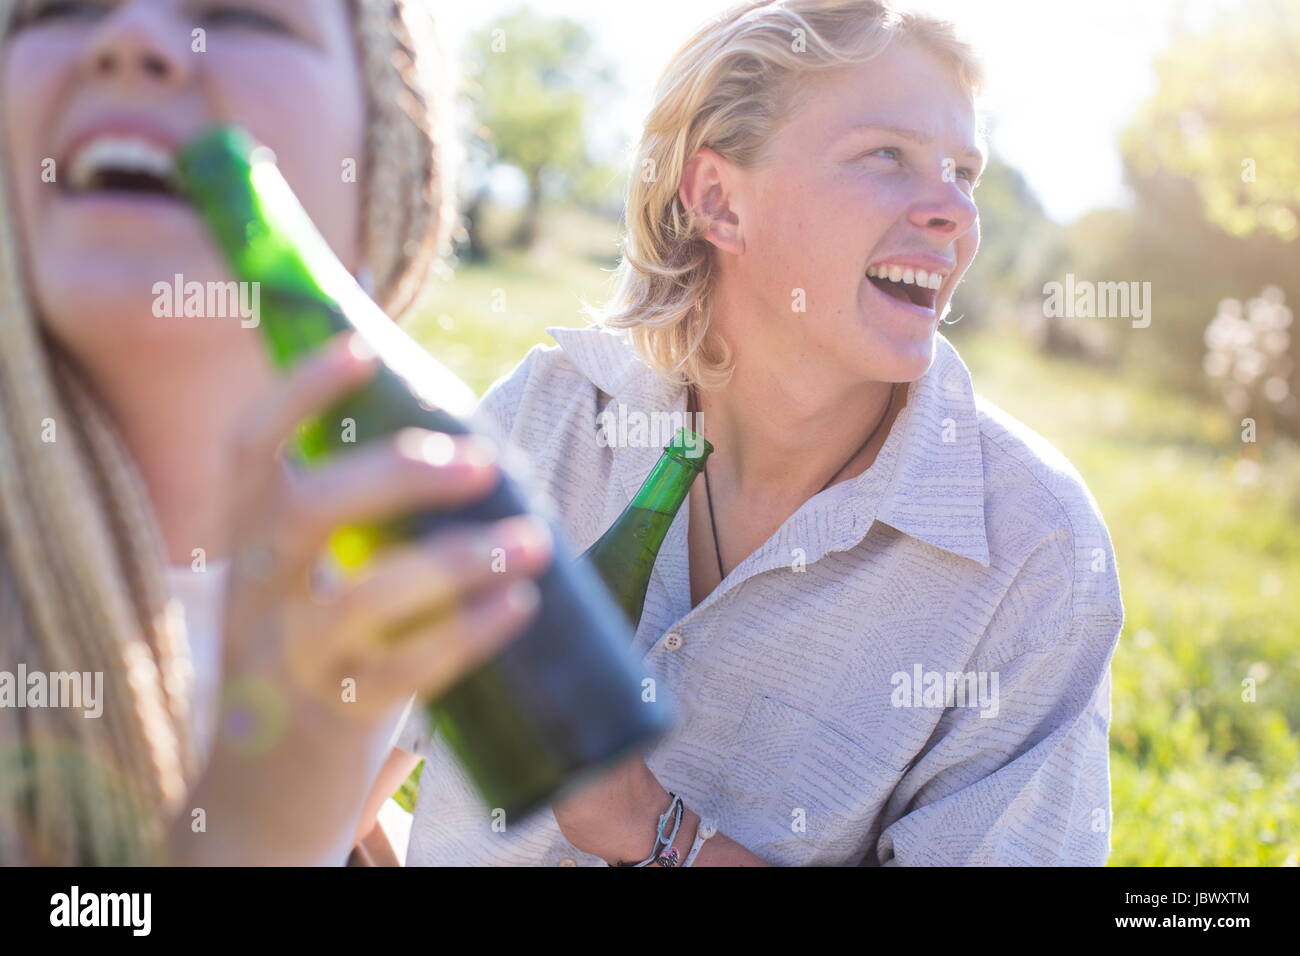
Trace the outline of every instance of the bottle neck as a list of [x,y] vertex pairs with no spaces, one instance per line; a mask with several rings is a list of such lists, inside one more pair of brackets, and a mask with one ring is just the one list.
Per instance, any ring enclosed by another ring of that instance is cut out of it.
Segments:
[[335,296],[321,284],[342,268],[270,157],[259,155],[248,135],[231,127],[224,127],[212,130],[184,148],[177,162],[188,198],[202,215],[238,280],[250,286],[258,304],[257,324],[266,338],[277,366],[290,367],[350,325],[340,311]]
[[679,509],[699,471],[697,463],[688,463],[670,453],[664,452],[632,500],[630,507],[664,513],[673,513]]

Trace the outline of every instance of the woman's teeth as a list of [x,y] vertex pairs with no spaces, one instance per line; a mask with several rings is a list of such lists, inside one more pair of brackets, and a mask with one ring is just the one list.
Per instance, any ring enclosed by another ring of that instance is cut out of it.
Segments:
[[174,157],[167,150],[143,138],[126,135],[104,135],[89,141],[72,157],[67,181],[73,190],[117,189],[146,192],[176,193]]
[[938,272],[930,273],[926,271],[895,265],[884,264],[869,267],[866,272],[867,277],[884,279],[929,289],[938,290],[946,278],[945,274]]

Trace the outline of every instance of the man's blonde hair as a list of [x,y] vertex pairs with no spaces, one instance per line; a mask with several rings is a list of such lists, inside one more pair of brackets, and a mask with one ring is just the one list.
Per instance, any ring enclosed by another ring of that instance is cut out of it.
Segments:
[[702,226],[679,201],[678,190],[684,167],[702,146],[743,167],[753,166],[787,118],[799,80],[815,72],[867,62],[893,43],[912,41],[946,62],[962,85],[976,95],[983,84],[982,67],[950,22],[926,15],[900,11],[879,0],[766,0],[741,4],[706,24],[674,55],[659,80],[632,169],[626,203],[626,232],[614,296],[596,315],[607,327],[629,329],[632,345],[650,366],[672,381],[708,388],[724,383],[733,362],[724,344],[708,339],[712,256]]

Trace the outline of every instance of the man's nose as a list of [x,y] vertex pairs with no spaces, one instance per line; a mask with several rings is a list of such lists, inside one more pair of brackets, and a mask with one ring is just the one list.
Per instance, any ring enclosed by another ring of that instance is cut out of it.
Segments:
[[974,199],[962,187],[958,181],[946,181],[939,179],[927,186],[925,194],[916,201],[909,210],[909,221],[922,228],[938,232],[949,238],[955,239],[968,231],[977,220],[978,212]]

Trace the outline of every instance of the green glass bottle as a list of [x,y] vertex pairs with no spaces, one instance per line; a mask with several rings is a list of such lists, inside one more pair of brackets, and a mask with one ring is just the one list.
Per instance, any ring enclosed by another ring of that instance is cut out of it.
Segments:
[[664,449],[660,458],[628,506],[582,557],[594,566],[635,630],[641,619],[650,576],[663,541],[695,478],[702,470],[713,445],[684,427]]
[[[302,432],[297,451],[306,466],[408,426],[456,434],[468,433],[474,393],[405,333],[363,291],[319,234],[266,150],[261,150],[241,131],[223,126],[202,136],[179,153],[178,169],[187,195],[199,211],[239,281],[259,284],[261,310],[259,326],[277,366],[290,367],[340,332],[351,328],[381,358],[375,378],[320,416]],[[554,561],[537,580],[542,600],[532,624],[500,654],[428,706],[433,727],[443,735],[490,808],[502,808],[513,822],[553,801],[567,787],[667,731],[673,717],[670,704],[642,702],[639,672],[629,650],[629,627],[592,568],[573,560],[560,530],[554,527]],[[345,529],[331,541],[335,556],[346,568],[364,564],[376,549],[456,524],[489,521],[530,511],[526,489],[506,468],[501,483],[481,501],[461,509],[424,511],[370,527]],[[338,424],[350,421],[350,436]]]

